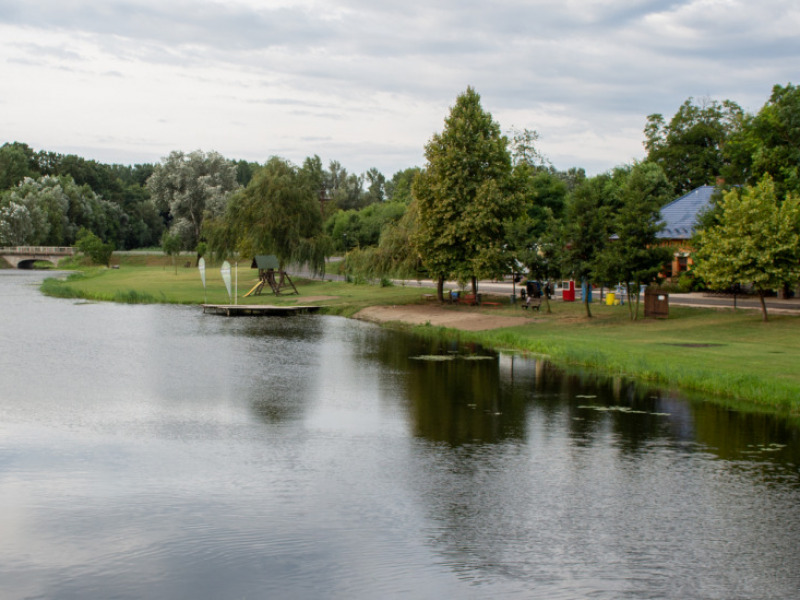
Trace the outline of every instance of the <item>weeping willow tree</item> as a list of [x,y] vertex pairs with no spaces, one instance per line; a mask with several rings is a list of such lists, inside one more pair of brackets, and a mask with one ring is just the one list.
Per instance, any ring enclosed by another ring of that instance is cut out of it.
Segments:
[[350,251],[347,255],[346,262],[347,272],[368,279],[380,279],[387,278],[410,279],[419,278],[421,265],[419,254],[413,241],[417,228],[418,213],[416,201],[412,201],[398,222],[387,224],[382,230],[378,245]]
[[313,185],[294,165],[278,157],[272,157],[253,177],[247,187],[234,195],[229,201],[225,215],[220,219],[209,223],[206,231],[209,247],[217,255],[237,252],[242,256],[254,256],[260,254],[275,254],[282,270],[288,265],[307,266],[316,274],[324,273],[325,259],[332,251],[331,241],[325,233],[316,190]]

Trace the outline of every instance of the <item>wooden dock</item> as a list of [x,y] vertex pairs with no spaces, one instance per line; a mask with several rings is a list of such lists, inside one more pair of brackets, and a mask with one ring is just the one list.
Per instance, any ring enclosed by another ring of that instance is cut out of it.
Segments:
[[203,312],[217,315],[230,316],[285,316],[316,313],[320,310],[320,306],[313,306],[309,305],[301,306],[248,305],[230,305],[202,304]]

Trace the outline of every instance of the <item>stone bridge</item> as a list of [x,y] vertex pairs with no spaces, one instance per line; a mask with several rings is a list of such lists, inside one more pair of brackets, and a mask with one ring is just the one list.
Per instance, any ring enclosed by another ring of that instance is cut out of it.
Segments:
[[33,268],[34,263],[38,261],[47,261],[52,263],[57,266],[59,260],[65,257],[74,255],[76,250],[72,247],[55,247],[33,246],[19,246],[15,247],[0,247],[0,257],[4,258],[12,267],[22,269],[28,269]]

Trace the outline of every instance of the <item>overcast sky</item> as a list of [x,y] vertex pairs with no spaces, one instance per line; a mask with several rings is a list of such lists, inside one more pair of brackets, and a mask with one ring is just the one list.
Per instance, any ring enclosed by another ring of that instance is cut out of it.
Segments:
[[796,0],[636,0],[622,1],[586,0],[425,0],[263,0],[188,1],[180,0],[0,0],[0,142],[21,141],[36,149],[72,153],[109,163],[156,162],[173,150],[215,150],[229,158],[262,162],[276,154],[300,164],[306,156],[318,154],[326,165],[332,159],[358,174],[374,166],[389,177],[399,169],[425,165],[424,146],[442,124],[457,95],[472,85],[503,130],[528,128],[540,132],[539,148],[557,168],[583,167],[592,175],[643,157],[642,132],[648,113],[663,113],[668,120],[686,98],[730,99],[754,113],[768,100],[773,84],[800,83],[800,2]]

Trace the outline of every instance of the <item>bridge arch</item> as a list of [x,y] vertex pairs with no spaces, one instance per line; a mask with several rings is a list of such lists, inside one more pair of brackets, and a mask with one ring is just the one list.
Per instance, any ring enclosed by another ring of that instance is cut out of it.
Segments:
[[32,269],[35,262],[40,261],[47,261],[58,267],[59,260],[65,257],[74,255],[75,249],[71,247],[27,247],[19,246],[17,247],[10,247],[0,248],[0,254],[12,267],[20,269]]
[[49,262],[57,267],[58,265],[58,259],[50,257],[38,257],[34,259],[22,259],[17,262],[16,268],[22,270],[28,270],[33,269],[36,262]]

